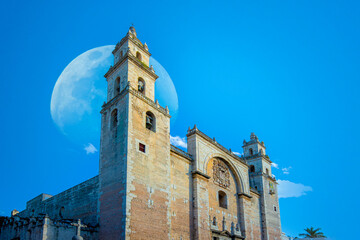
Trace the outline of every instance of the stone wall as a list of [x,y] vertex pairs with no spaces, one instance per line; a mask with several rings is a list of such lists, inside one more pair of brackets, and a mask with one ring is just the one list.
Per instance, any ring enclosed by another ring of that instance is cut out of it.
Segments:
[[[72,237],[76,235],[76,227],[71,224],[75,222],[67,220],[51,220],[47,215],[43,215],[36,217],[26,218],[22,218],[16,215],[15,216],[6,218],[6,219],[1,228],[0,236],[0,240],[8,240],[17,239],[26,240],[30,239],[53,240],[67,240],[72,239]],[[94,240],[98,239],[97,227],[83,227],[81,230],[81,235],[84,240]]]
[[[128,239],[152,239],[155,235],[159,239],[169,239],[171,226],[171,211],[170,207],[171,199],[170,152],[170,119],[169,115],[165,114],[147,98],[143,98],[143,96],[131,93],[130,98],[129,121],[129,140],[127,162],[127,204],[126,208],[127,214],[127,221],[126,234]],[[149,111],[153,114],[155,127],[151,130],[146,128],[146,113]],[[140,151],[139,146],[141,144],[145,145],[145,152]]]
[[47,214],[52,219],[80,219],[87,224],[93,225],[93,226],[97,225],[97,210],[98,196],[99,184],[98,175],[69,189],[54,196],[46,194],[42,194],[27,202],[26,209],[18,214],[19,217],[27,218],[36,217],[42,214]]
[[[107,104],[102,111],[102,118],[100,148],[99,183],[100,183],[99,200],[99,218],[100,230],[99,234],[101,239],[125,239],[126,205],[127,164],[128,144],[128,131],[129,93],[124,90],[117,98]],[[115,109],[117,112],[117,125],[115,126],[111,115]]]
[[192,214],[191,216],[192,206],[192,188],[191,184],[192,180],[191,169],[191,160],[176,153],[172,151],[170,156],[171,166],[171,207],[171,239],[178,239],[189,240],[191,235],[191,222]]

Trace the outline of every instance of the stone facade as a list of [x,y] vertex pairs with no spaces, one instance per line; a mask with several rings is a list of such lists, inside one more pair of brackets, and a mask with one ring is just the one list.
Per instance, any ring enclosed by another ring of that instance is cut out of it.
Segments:
[[271,162],[265,151],[265,146],[253,133],[248,142],[243,140],[244,156],[240,157],[210,138],[195,126],[187,132],[188,148],[186,152],[170,144],[170,119],[169,110],[160,106],[154,99],[156,75],[149,63],[150,54],[147,46],[138,39],[135,29],[131,27],[128,33],[114,48],[114,64],[105,75],[108,85],[107,102],[103,104],[102,111],[99,175],[55,196],[42,194],[28,202],[25,210],[13,213],[11,217],[5,217],[1,227],[0,240],[15,239],[69,239],[76,234],[74,225],[78,221],[86,224],[81,229],[81,234],[84,239],[156,239],[183,240],[236,239],[281,240],[280,215],[276,181],[271,174]]

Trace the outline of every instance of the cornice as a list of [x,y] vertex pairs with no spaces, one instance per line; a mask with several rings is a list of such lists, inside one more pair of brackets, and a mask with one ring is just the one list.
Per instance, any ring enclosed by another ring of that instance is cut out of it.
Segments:
[[131,93],[135,96],[148,104],[162,113],[166,116],[170,118],[171,118],[170,113],[169,115],[169,110],[168,108],[164,108],[158,104],[158,102],[155,103],[155,102],[130,86],[130,83],[128,82],[127,86],[116,96],[107,103],[104,103],[100,112],[101,114],[108,109],[113,105],[119,101],[126,93]]
[[247,166],[249,166],[248,165],[245,160],[240,157],[236,155],[231,151],[226,148],[217,142],[216,140],[212,139],[204,133],[197,129],[196,125],[193,129],[189,129],[187,134],[186,136],[188,137],[192,135],[196,134],[200,136],[207,141],[218,148],[222,151],[239,161]]
[[192,155],[178,148],[173,145],[170,145],[170,148],[171,152],[176,153],[176,154],[181,156],[191,161],[193,161]]
[[276,178],[273,177],[267,174],[262,172],[261,170],[260,172],[252,173],[249,174],[249,177],[256,177],[263,176],[269,179],[275,183],[277,183]]
[[261,157],[264,160],[271,164],[272,162],[269,157],[270,156],[266,155],[255,154],[250,156],[244,157],[241,158],[247,161],[258,160],[256,159]]
[[252,198],[252,196],[248,194],[244,193],[238,193],[238,197],[241,197]]
[[262,146],[262,147],[266,149],[264,142],[260,142],[257,138],[256,140],[251,140],[248,142],[244,141],[246,140],[243,141],[247,143],[244,144],[243,147],[244,147],[254,144],[258,144]]
[[208,180],[208,179],[212,178],[211,177],[197,170],[196,170],[192,172],[192,174],[194,177],[199,176]]
[[255,194],[259,196],[261,196],[261,195],[256,189],[250,188],[250,192]]

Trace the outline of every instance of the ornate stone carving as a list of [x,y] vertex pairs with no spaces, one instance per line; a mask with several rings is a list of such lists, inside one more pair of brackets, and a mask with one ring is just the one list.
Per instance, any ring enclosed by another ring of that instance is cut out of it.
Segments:
[[213,169],[213,176],[214,182],[222,187],[227,188],[230,186],[230,173],[228,168],[224,162],[220,160],[216,159],[214,160]]

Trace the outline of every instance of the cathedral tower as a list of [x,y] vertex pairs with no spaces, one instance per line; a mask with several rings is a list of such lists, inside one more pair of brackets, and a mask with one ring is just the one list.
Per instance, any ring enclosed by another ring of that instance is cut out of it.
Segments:
[[[158,77],[149,63],[150,53],[147,46],[138,39],[135,27],[130,27],[128,33],[116,46],[113,52],[114,58],[114,64],[105,75],[108,84],[107,101],[101,109],[102,119],[99,176],[100,182],[99,211],[100,239],[150,239],[156,235],[160,239],[169,239],[170,223],[167,216],[169,215],[170,187],[170,117],[168,109],[160,106],[154,99],[154,92],[155,82]],[[147,216],[151,216],[152,221],[148,220]]]
[[250,187],[256,190],[260,193],[260,211],[262,234],[262,239],[266,240],[275,239],[281,235],[280,213],[276,179],[272,176],[271,169],[271,162],[267,154],[264,142],[260,142],[255,134],[251,132],[250,141],[246,142],[245,139],[243,143],[244,158],[249,166],[249,173]]

